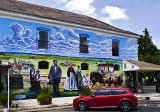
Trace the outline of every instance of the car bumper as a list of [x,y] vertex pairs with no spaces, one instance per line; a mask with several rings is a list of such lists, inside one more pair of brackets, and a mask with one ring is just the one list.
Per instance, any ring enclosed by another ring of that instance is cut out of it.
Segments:
[[73,102],[73,108],[76,108],[77,110],[77,105],[78,103],[77,102]]
[[132,107],[136,107],[138,104],[138,102],[132,102]]

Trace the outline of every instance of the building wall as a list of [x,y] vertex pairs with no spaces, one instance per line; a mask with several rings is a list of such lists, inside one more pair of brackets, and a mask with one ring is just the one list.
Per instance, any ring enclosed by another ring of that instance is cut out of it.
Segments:
[[[136,39],[113,36],[105,34],[91,32],[79,30],[77,29],[72,29],[65,27],[52,26],[48,25],[41,24],[29,22],[10,19],[0,18],[1,23],[0,28],[0,52],[6,53],[29,54],[38,54],[43,55],[62,56],[70,57],[83,58],[91,58],[108,59],[112,59],[121,60],[125,59],[129,60],[132,59],[136,60],[138,59],[137,48],[137,41]],[[38,30],[39,28],[43,29],[47,29],[49,32],[49,49],[47,50],[42,49],[38,49]],[[84,53],[80,53],[79,50],[80,39],[79,34],[85,34],[89,36],[88,39],[88,54]],[[112,40],[115,39],[119,41],[119,56],[112,56]]]
[[[38,62],[45,61],[49,62],[49,66],[48,69],[40,69],[41,74],[44,76],[48,76],[50,66],[53,64],[52,60],[56,59],[58,60],[63,72],[61,77],[66,77],[68,66],[62,65],[67,62],[72,63],[76,71],[77,65],[81,65],[82,63],[86,63],[90,66],[88,70],[82,70],[82,76],[93,71],[97,70],[97,65],[100,64],[106,64],[106,63],[115,65],[119,65],[120,69],[118,71],[114,71],[114,75],[120,75],[123,71],[122,59],[132,60],[131,59],[138,60],[137,47],[137,40],[132,38],[119,37],[106,34],[90,32],[85,30],[73,29],[65,27],[54,26],[30,22],[11,19],[4,18],[0,18],[1,23],[0,28],[0,59],[6,64],[9,62],[13,64],[17,61],[17,64],[19,61],[30,62],[35,65],[36,69],[39,69]],[[49,31],[49,49],[47,50],[42,49],[38,49],[38,29],[44,29]],[[88,53],[80,53],[79,50],[80,39],[79,35],[82,34],[88,35]],[[112,56],[112,40],[114,39],[119,41],[119,56]],[[25,69],[23,68],[20,74],[28,74],[28,69],[30,68]],[[14,68],[18,73],[18,68]]]

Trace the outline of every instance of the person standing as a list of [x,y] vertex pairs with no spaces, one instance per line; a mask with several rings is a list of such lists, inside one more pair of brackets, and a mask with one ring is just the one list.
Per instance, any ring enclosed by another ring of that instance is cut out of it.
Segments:
[[76,73],[78,76],[78,87],[80,90],[80,87],[82,82],[82,78],[80,66],[79,65],[77,66],[78,70],[77,68]]
[[58,65],[57,66],[58,62],[57,60],[53,60],[53,64],[55,64],[51,66],[50,71],[48,77],[49,81],[51,81],[53,86],[53,95],[54,97],[58,97],[59,95],[59,85],[61,78],[62,73],[61,69]]
[[76,77],[75,76],[75,71],[73,67],[72,68],[72,63],[70,63],[70,67],[68,68],[67,75],[69,79],[69,87],[70,91],[73,90],[78,90]]
[[33,92],[34,90],[34,82],[36,71],[33,64],[32,66],[31,64],[31,68],[29,72],[30,80],[30,84],[31,86],[30,91]]

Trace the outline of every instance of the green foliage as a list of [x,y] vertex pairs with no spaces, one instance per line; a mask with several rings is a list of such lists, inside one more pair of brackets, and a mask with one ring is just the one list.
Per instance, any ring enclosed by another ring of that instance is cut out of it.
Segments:
[[51,104],[52,102],[52,97],[49,93],[49,89],[50,90],[48,86],[44,86],[41,91],[41,95],[40,93],[37,97],[38,104],[39,103],[42,105],[47,104]]
[[83,87],[82,85],[80,94],[83,96],[87,95],[88,97],[92,92],[88,87],[87,89],[84,85]]
[[[148,30],[145,28],[144,32],[143,30],[144,34],[145,35],[141,35],[141,36],[138,40],[138,59],[141,61],[150,62],[148,63],[159,64],[160,66],[160,51],[153,43],[152,38],[149,34]],[[146,73],[142,73],[138,76],[145,78],[146,77],[150,78],[149,79],[154,77],[155,78],[157,79],[160,78],[160,72],[151,72],[153,73],[148,72]],[[148,83],[150,83],[149,81]]]
[[46,104],[51,104],[52,102],[52,96],[48,94],[42,93],[41,94],[37,96],[37,99],[38,103],[43,104],[41,105]]
[[[7,106],[8,100],[8,94],[3,94],[1,95],[0,96],[0,101],[3,106]],[[12,100],[14,100],[14,96],[11,94],[10,94],[9,98],[10,106],[12,104]]]

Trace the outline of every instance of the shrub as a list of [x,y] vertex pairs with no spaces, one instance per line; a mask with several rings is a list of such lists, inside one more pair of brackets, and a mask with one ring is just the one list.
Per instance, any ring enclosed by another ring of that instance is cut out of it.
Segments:
[[[7,106],[8,102],[8,94],[2,94],[0,97],[0,101],[3,106]],[[12,100],[14,100],[14,97],[11,93],[9,96],[9,100],[10,104],[8,105],[12,105]]]
[[49,93],[50,91],[48,90],[50,90],[48,86],[43,86],[42,91],[41,89],[41,94],[37,96],[37,102],[41,104],[39,105],[51,104],[52,102],[52,97]]
[[52,96],[48,94],[42,93],[41,94],[37,96],[37,100],[39,104],[40,102],[40,105],[51,104],[52,102]]
[[88,97],[92,92],[88,87],[87,89],[84,85],[83,87],[82,85],[80,94],[83,96],[87,95]]

